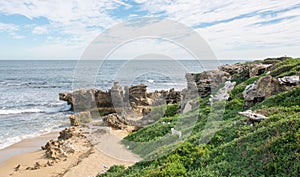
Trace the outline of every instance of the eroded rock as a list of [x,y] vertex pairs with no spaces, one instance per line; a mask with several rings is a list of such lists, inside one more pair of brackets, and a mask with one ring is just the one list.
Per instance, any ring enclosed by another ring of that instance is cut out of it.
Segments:
[[234,89],[234,88],[236,84],[236,82],[226,81],[224,87],[223,87],[217,91],[216,95],[215,95],[210,98],[209,97],[210,105],[211,105],[216,102],[219,101],[228,100],[230,96],[228,92],[229,92]]
[[106,125],[117,129],[126,130],[129,132],[130,132],[134,131],[138,129],[138,127],[134,126],[133,123],[126,119],[126,117],[118,114],[116,113],[112,113],[114,114],[110,114],[103,118],[103,120],[106,124]]
[[250,77],[257,76],[261,75],[262,74],[272,67],[272,64],[254,64],[250,65]]
[[[106,92],[100,90],[94,89],[87,90],[83,89],[76,91],[72,93],[60,93],[59,96],[60,100],[67,101],[67,103],[71,105],[71,109],[76,112],[85,112],[89,111],[93,113],[93,115],[106,115],[112,113],[118,112],[119,113],[125,110],[130,112],[131,111],[144,115],[148,113],[153,103],[157,102],[157,100],[164,100],[164,104],[172,104],[180,102],[181,98],[180,92],[173,89],[171,89],[168,91],[158,91],[147,93],[147,86],[142,84],[134,86],[125,86],[123,91],[121,86],[115,81],[111,89]],[[74,126],[78,126],[81,121],[82,114],[77,115],[74,115],[70,117],[71,124]]]
[[187,94],[195,95],[195,91],[197,90],[197,93],[196,93],[198,96],[205,97],[210,95],[213,89],[217,88],[219,85],[224,83],[229,79],[230,75],[226,72],[222,71],[213,70],[211,71],[206,71],[198,74],[188,73],[186,74],[187,84],[187,90],[192,90]]
[[268,98],[281,92],[286,91],[285,87],[281,85],[279,81],[271,76],[268,75],[261,78],[256,82],[247,86],[243,92],[243,96],[246,102],[246,106],[250,106],[256,104],[254,103],[260,102]]
[[239,114],[246,117],[252,121],[255,122],[255,121],[258,122],[262,120],[265,120],[267,117],[261,114],[259,114],[255,112],[252,111],[252,110],[248,110],[243,112],[238,112]]
[[68,128],[60,132],[60,137],[59,135],[58,140],[49,140],[46,144],[45,146],[42,146],[42,150],[45,150],[45,157],[54,160],[59,160],[63,158],[65,158],[69,155],[74,153],[75,152],[75,148],[69,144],[71,144],[69,141],[69,140],[75,138],[83,138],[85,137],[77,128],[74,127]]
[[231,75],[231,79],[248,79],[250,76],[250,66],[248,64],[242,63],[236,63],[238,64],[228,65],[228,64],[220,66],[217,68],[221,71],[223,71],[230,74]]
[[293,86],[298,85],[300,84],[300,76],[284,76],[286,77],[278,78],[279,83],[283,85]]

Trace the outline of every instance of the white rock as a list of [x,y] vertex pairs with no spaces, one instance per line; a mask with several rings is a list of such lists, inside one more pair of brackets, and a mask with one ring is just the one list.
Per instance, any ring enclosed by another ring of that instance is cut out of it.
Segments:
[[248,118],[255,121],[260,121],[266,119],[267,117],[263,115],[256,113],[251,110],[249,110],[242,112],[238,112],[239,114]]
[[284,76],[286,77],[278,78],[278,80],[280,83],[281,84],[294,84],[298,85],[300,82],[300,76]]
[[178,136],[180,140],[182,135],[181,131],[178,131],[173,128],[171,128],[171,131],[172,135],[178,135]]

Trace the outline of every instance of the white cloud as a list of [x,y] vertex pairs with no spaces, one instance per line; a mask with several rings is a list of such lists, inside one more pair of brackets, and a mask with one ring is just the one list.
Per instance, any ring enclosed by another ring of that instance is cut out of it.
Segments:
[[212,24],[204,28],[196,29],[209,43],[219,58],[240,58],[244,56],[251,58],[259,57],[259,53],[264,56],[275,54],[281,55],[297,53],[300,57],[300,52],[296,52],[294,48],[300,48],[300,27],[299,2],[290,0],[286,1],[281,1],[277,0],[273,1],[269,0],[265,1],[239,1],[235,0],[223,1],[191,1],[152,0],[144,2],[143,9],[150,11],[150,14],[163,14],[174,20],[190,26],[196,26],[200,24]]
[[48,32],[48,31],[47,27],[43,26],[36,26],[32,31],[33,34],[47,34]]
[[10,24],[0,23],[0,32],[10,32],[18,30],[18,27],[16,25]]
[[[129,14],[129,18],[134,18],[141,10],[145,10],[149,12],[146,16],[161,16],[166,17],[184,24],[188,26],[198,26],[196,30],[205,38],[220,58],[229,58],[234,57],[239,58],[245,54],[250,57],[256,57],[260,54],[265,56],[267,53],[286,54],[300,54],[294,51],[295,48],[300,47],[300,29],[299,2],[292,0],[269,0],[261,1],[255,0],[249,1],[227,0],[206,1],[202,0],[192,1],[168,0],[135,0],[139,5],[140,9]],[[48,35],[48,38],[36,51],[40,50],[46,52],[41,54],[46,55],[47,51],[47,46],[52,49],[56,49],[60,51],[58,53],[64,56],[69,55],[73,57],[75,52],[78,57],[85,47],[102,31],[126,19],[117,18],[118,14],[113,14],[115,9],[121,6],[129,10],[132,6],[129,1],[115,0],[50,0],[46,1],[42,0],[29,0],[25,1],[9,0],[0,0],[0,12],[9,15],[17,14],[25,16],[32,19],[43,17],[49,20],[49,24],[41,26],[37,26],[31,27],[33,34]],[[0,23],[0,32],[16,32],[20,27],[13,25]],[[199,25],[212,24],[204,28],[200,28]],[[13,38],[21,38],[24,36],[15,34]],[[277,23],[267,23],[272,21]],[[41,50],[42,46],[46,49]]]

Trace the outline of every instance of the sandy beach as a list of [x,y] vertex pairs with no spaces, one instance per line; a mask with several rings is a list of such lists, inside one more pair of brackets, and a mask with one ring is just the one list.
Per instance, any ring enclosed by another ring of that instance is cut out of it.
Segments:
[[[136,155],[127,150],[124,146],[119,143],[128,133],[121,130],[112,130],[111,133],[104,134],[97,140],[98,144],[94,145],[89,144],[86,138],[76,138],[72,141],[76,146],[76,151],[67,157],[59,160],[51,160],[45,156],[45,150],[40,149],[44,144],[51,139],[56,140],[59,134],[58,132],[52,133],[38,137],[24,140],[7,148],[0,151],[1,162],[0,169],[0,177],[15,176],[33,177],[40,176],[48,177],[57,176],[76,176],[80,177],[95,176],[99,173],[102,173],[109,169],[110,166],[115,165],[123,165],[127,167],[142,159]],[[39,164],[38,168],[34,169],[37,163]]]

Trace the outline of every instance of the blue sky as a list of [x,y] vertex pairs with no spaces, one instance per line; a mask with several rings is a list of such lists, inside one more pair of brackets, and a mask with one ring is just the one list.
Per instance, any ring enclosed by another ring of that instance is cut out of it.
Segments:
[[300,1],[290,0],[283,1],[271,0],[257,1],[259,0],[245,1],[230,0],[226,1],[205,1],[201,0],[193,1],[159,0],[135,0],[131,1],[125,0],[51,0],[28,0],[24,1],[14,0],[0,0],[0,59],[79,59],[81,55],[90,42],[105,30],[117,24],[130,19],[145,17],[157,17],[170,19],[181,23],[192,28],[200,34],[208,43],[216,55],[220,59],[261,59],[267,57],[280,56],[287,55],[300,58]]

